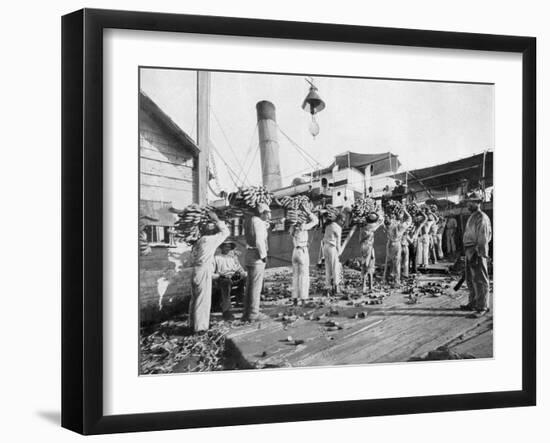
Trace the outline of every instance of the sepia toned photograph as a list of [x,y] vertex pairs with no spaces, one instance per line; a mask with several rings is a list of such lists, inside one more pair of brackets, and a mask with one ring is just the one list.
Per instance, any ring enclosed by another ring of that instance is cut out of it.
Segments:
[[390,363],[419,364],[424,361],[493,358],[493,177],[495,84],[382,78],[335,77],[316,74],[290,74],[212,71],[165,67],[139,67],[138,104],[139,211],[137,229],[139,260],[139,375],[241,370],[254,370]]

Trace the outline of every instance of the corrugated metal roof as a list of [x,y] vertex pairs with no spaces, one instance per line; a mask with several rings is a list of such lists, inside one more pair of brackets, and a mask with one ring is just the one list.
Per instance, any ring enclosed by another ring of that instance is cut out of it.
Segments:
[[141,109],[152,117],[156,122],[162,126],[168,131],[186,147],[192,151],[194,155],[199,155],[200,149],[194,141],[150,98],[141,90],[139,93],[139,104]]
[[[483,174],[484,152],[470,157],[428,167],[404,172],[393,175],[394,179],[408,182],[408,191],[421,191],[426,189],[444,191],[446,188],[450,190],[459,187],[465,179],[471,185],[477,185],[482,178]],[[488,150],[485,154],[485,187],[493,186],[493,152]]]
[[337,166],[341,169],[348,168],[354,168],[359,169],[364,173],[364,168],[368,165],[373,165],[373,175],[377,175],[389,172],[395,172],[401,165],[397,155],[390,152],[377,153],[373,154],[365,154],[348,151],[341,154],[337,155],[331,165],[325,168],[315,171],[313,175],[321,175],[330,173],[335,166]]

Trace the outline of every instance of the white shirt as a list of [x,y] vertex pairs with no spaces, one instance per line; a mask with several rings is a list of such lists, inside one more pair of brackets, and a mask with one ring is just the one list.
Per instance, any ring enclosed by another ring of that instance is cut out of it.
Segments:
[[308,247],[308,231],[314,227],[318,224],[318,218],[314,214],[310,214],[310,222],[304,224],[298,229],[294,228],[291,235],[293,240],[294,247]]
[[488,216],[480,210],[477,210],[470,216],[466,224],[463,237],[463,241],[464,247],[468,248],[475,247],[476,252],[482,257],[488,258],[489,252],[489,243],[492,238],[492,233],[491,222]]
[[221,275],[230,274],[237,272],[245,272],[241,265],[237,257],[233,253],[229,252],[228,254],[219,254],[214,256],[214,263],[215,265],[214,272]]
[[215,253],[217,249],[229,235],[229,230],[224,222],[219,221],[216,225],[220,231],[212,235],[203,235],[194,245],[191,253],[193,266],[197,267],[212,264]]
[[267,228],[268,224],[259,217],[253,216],[248,225],[245,229],[245,234],[247,242],[248,248],[257,248],[261,260],[267,257],[268,245],[268,233]]
[[341,245],[341,241],[342,229],[340,225],[335,222],[331,222],[326,228],[324,236],[323,241],[325,245],[331,245],[337,248],[338,251],[340,251]]

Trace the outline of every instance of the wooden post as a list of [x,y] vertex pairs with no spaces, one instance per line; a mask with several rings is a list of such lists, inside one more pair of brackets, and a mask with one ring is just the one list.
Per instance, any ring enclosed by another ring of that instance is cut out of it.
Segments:
[[197,78],[197,144],[200,150],[198,158],[198,165],[197,202],[202,205],[207,204],[208,193],[209,171],[209,153],[210,133],[209,129],[210,123],[209,119],[210,115],[210,72],[206,71],[198,71]]

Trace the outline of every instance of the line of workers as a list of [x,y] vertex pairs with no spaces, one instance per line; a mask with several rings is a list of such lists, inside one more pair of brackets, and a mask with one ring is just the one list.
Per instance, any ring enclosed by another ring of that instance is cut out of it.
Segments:
[[[196,332],[208,331],[212,298],[212,281],[216,281],[221,294],[221,306],[224,320],[233,320],[230,292],[235,286],[243,295],[243,322],[251,322],[267,319],[266,315],[260,312],[260,300],[268,254],[268,229],[271,212],[267,204],[259,204],[255,210],[255,214],[245,220],[246,251],[244,269],[233,251],[237,245],[229,238],[229,229],[212,210],[209,215],[212,221],[204,228],[203,235],[192,247],[192,293],[189,311],[191,328]],[[457,219],[440,217],[435,207],[424,206],[421,213],[413,219],[403,205],[399,213],[384,216],[382,212],[369,214],[367,221],[360,229],[359,235],[363,288],[363,292],[372,292],[375,266],[374,234],[381,227],[385,229],[387,238],[384,280],[394,287],[399,286],[401,280],[443,257],[443,235],[445,231],[447,253],[453,256],[456,251],[455,237],[457,228]],[[471,214],[464,228],[463,243],[465,258],[465,277],[469,292],[469,301],[459,309],[473,311],[474,316],[482,316],[488,312],[489,276],[487,263],[492,232],[490,219],[481,209],[482,196],[480,192],[474,191],[465,197]],[[319,218],[309,209],[302,207],[307,215],[307,222],[296,224],[290,228],[289,233],[293,241],[292,264],[292,297],[295,304],[300,304],[309,297],[310,276],[309,241],[308,231],[319,225]],[[342,228],[350,221],[345,209],[325,224],[322,242],[326,285],[330,293],[339,295],[343,277],[340,259],[342,252]],[[221,254],[215,254],[219,247]]]

